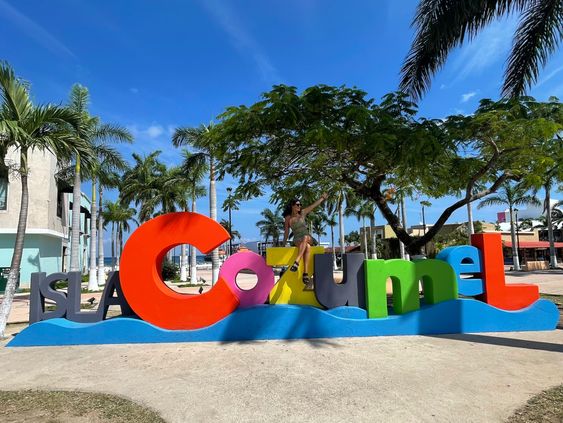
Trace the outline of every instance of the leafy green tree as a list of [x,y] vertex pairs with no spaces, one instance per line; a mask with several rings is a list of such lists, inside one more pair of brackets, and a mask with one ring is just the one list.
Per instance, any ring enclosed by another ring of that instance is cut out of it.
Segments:
[[284,221],[282,217],[269,209],[264,209],[261,213],[263,219],[259,220],[256,224],[260,231],[260,234],[264,237],[264,241],[266,244],[271,237],[275,245],[279,244],[280,238],[282,236],[284,228]]
[[[386,95],[380,104],[368,99],[363,91],[345,87],[313,86],[298,94],[296,88],[281,85],[264,94],[261,101],[250,106],[229,107],[221,116],[212,136],[222,170],[240,179],[236,194],[242,199],[263,193],[264,186],[270,186],[274,192],[306,188],[312,192],[332,192],[333,197],[343,185],[352,190],[356,196],[374,202],[410,255],[420,254],[421,248],[431,240],[455,211],[494,192],[506,181],[543,171],[542,150],[535,148],[538,141],[561,130],[562,123],[551,119],[533,117],[529,112],[533,99],[503,100],[496,102],[484,100],[472,116],[450,116],[445,121],[416,118],[416,105],[399,93]],[[459,197],[445,209],[423,237],[415,238],[409,234],[391,208],[389,194],[394,189],[400,192],[416,187],[418,194],[434,199],[448,195]],[[550,107],[561,108],[558,102]]]
[[[470,244],[470,230],[467,225],[461,225],[454,229],[445,233],[442,231],[438,233],[434,240],[434,252],[435,254],[447,247],[453,246],[464,245]],[[482,233],[484,229],[480,221],[473,222],[474,226],[474,233]]]
[[79,126],[79,120],[75,113],[65,108],[51,105],[37,106],[32,103],[29,91],[29,85],[17,78],[12,68],[6,63],[0,63],[0,162],[4,173],[9,169],[5,160],[8,149],[16,149],[19,153],[19,162],[12,171],[18,175],[21,185],[21,197],[19,215],[11,264],[3,300],[0,306],[0,338],[4,337],[7,320],[11,307],[20,271],[29,206],[28,176],[30,171],[28,160],[29,153],[35,150],[51,152],[61,162],[68,160],[74,155],[82,154],[88,157],[90,153],[88,146],[81,140],[75,138],[68,130],[68,125]]
[[514,210],[516,206],[533,205],[541,205],[541,203],[536,196],[527,193],[527,188],[522,184],[518,184],[514,185],[507,182],[503,184],[502,188],[497,191],[496,195],[491,196],[479,203],[478,208],[494,206],[508,206],[509,210],[512,250],[514,265],[514,270],[519,271],[520,267],[518,252],[516,245],[516,239],[514,221]]
[[[356,245],[360,244],[360,236],[358,232],[356,231],[352,231],[345,237],[345,241],[347,245]],[[344,252],[340,252],[343,254],[344,254]]]
[[520,21],[514,37],[512,51],[508,59],[502,91],[502,95],[514,97],[523,95],[526,89],[537,80],[540,68],[546,64],[550,56],[556,49],[562,37],[563,5],[560,0],[491,0],[485,1],[463,0],[456,1],[444,0],[420,0],[413,24],[416,29],[416,35],[402,68],[402,78],[400,86],[402,90],[415,98],[420,98],[430,86],[432,76],[443,66],[449,53],[465,41],[473,38],[495,19],[512,14],[520,14]]

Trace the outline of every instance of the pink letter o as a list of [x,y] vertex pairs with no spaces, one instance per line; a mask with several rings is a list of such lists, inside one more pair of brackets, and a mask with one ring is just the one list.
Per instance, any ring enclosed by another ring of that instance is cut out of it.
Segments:
[[[241,252],[230,256],[222,265],[218,276],[222,278],[233,292],[239,299],[240,303],[239,307],[244,308],[251,307],[255,305],[264,304],[270,292],[274,286],[274,274],[272,268],[268,266],[263,258],[259,255],[253,252]],[[248,269],[253,271],[257,276],[258,280],[256,286],[249,290],[244,290],[238,287],[236,280],[237,274],[244,269]]]

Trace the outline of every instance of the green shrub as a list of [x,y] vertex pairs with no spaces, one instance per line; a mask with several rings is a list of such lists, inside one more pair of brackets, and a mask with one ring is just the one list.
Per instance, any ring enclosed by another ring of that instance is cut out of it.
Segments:
[[177,278],[178,276],[178,269],[176,265],[167,259],[164,259],[162,266],[162,278],[167,281],[173,280]]

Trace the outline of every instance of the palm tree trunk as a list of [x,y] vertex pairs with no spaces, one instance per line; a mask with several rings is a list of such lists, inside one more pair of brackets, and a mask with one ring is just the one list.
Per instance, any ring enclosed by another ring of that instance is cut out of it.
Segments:
[[112,265],[112,269],[115,270],[116,270],[116,262],[115,257],[116,259],[115,250],[116,246],[115,237],[115,222],[112,221],[111,243]]
[[[408,227],[406,215],[405,203],[404,196],[403,198],[402,196],[400,205],[401,211],[401,218],[404,229],[408,232]],[[405,245],[404,259],[406,260],[410,260],[410,257]]]
[[339,225],[340,245],[340,246],[341,268],[343,265],[343,255],[345,251],[345,240],[344,219],[344,214],[342,204],[342,198],[338,206]]
[[[210,215],[211,219],[217,221],[217,201],[215,181],[215,166],[213,157],[211,155],[210,160],[210,184],[209,188],[210,204]],[[219,263],[219,251],[217,248],[212,251],[212,280],[211,285],[214,285],[218,278],[220,264]]]
[[96,185],[95,177],[92,181],[91,215],[91,222],[90,229],[91,233],[90,242],[90,267],[89,272],[88,291],[97,291],[99,288],[97,281],[96,256],[97,228],[96,229],[97,217]]
[[29,197],[28,188],[27,163],[27,150],[20,151],[20,176],[22,189],[21,196],[19,216],[14,248],[7,284],[5,289],[4,298],[0,307],[0,339],[5,338],[5,331],[19,277],[21,262],[23,253],[25,233],[26,229],[28,210]]
[[180,262],[180,281],[185,282],[187,281],[187,252],[186,245],[182,243],[181,247]]
[[511,239],[512,244],[513,266],[515,271],[521,271],[520,266],[518,254],[518,250],[516,244],[516,238],[514,226],[513,215],[513,209],[511,205],[509,208],[510,219]]
[[116,236],[116,270],[119,270],[121,252],[122,244],[122,223],[118,221],[117,225]]
[[[399,211],[401,224],[405,231],[407,231],[406,225],[404,220],[405,218],[403,198],[400,199],[399,207]],[[401,241],[399,241],[400,253],[401,259],[405,259],[408,260],[408,256],[405,247],[404,243]]]
[[98,226],[98,239],[97,237],[98,245],[98,275],[97,280],[98,284],[105,284],[105,272],[104,249],[104,229],[103,227],[104,225],[102,213],[102,204],[103,189],[101,185],[99,187],[99,203]]
[[377,259],[377,236],[376,223],[375,214],[373,214],[370,218],[371,235],[372,245],[372,259]]
[[[334,241],[335,237],[334,236],[334,226],[331,225],[331,247],[333,258],[333,270],[335,270],[337,269],[336,260],[335,248]],[[334,216],[333,217],[334,219]]]
[[551,210],[550,186],[551,185],[547,184],[544,186],[545,192],[546,216],[547,225],[548,231],[548,236],[550,255],[550,268],[554,269],[557,268],[557,259],[554,241],[553,227],[552,223]]
[[[197,263],[196,250],[195,246],[191,245],[190,248],[191,262],[190,277],[190,281],[193,285],[197,283]],[[194,214],[196,211],[196,201],[195,197],[193,198],[192,199],[192,204],[191,209]]]
[[364,253],[365,259],[368,259],[368,246],[367,229],[365,223],[365,217],[362,217],[363,236],[364,240]]
[[475,232],[474,233],[474,228],[472,210],[472,203],[468,201],[467,205],[468,225],[468,239],[470,245],[471,243],[471,237]]
[[80,216],[81,194],[81,177],[80,158],[78,155],[76,159],[73,193],[72,221],[71,232],[71,242],[70,265],[70,271],[80,271],[79,259],[80,241]]

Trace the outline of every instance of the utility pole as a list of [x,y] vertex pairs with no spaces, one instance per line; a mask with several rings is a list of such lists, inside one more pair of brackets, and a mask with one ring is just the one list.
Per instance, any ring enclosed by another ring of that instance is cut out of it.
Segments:
[[228,209],[229,229],[229,233],[230,237],[229,242],[229,256],[232,255],[232,226],[231,205],[231,196],[232,188],[228,186],[227,190],[228,194]]
[[[423,230],[423,238],[426,234],[426,229],[425,212],[425,206],[424,202],[421,203],[422,207],[422,212]],[[424,246],[424,255],[426,256],[427,253],[426,248],[426,243]]]
[[[400,207],[401,215],[402,225],[405,231],[408,232],[407,225],[406,215],[405,211],[405,207],[404,196],[401,196]],[[410,260],[410,257],[408,253],[405,248],[404,244],[401,242],[402,247],[403,245],[403,253],[402,257],[406,260]]]

